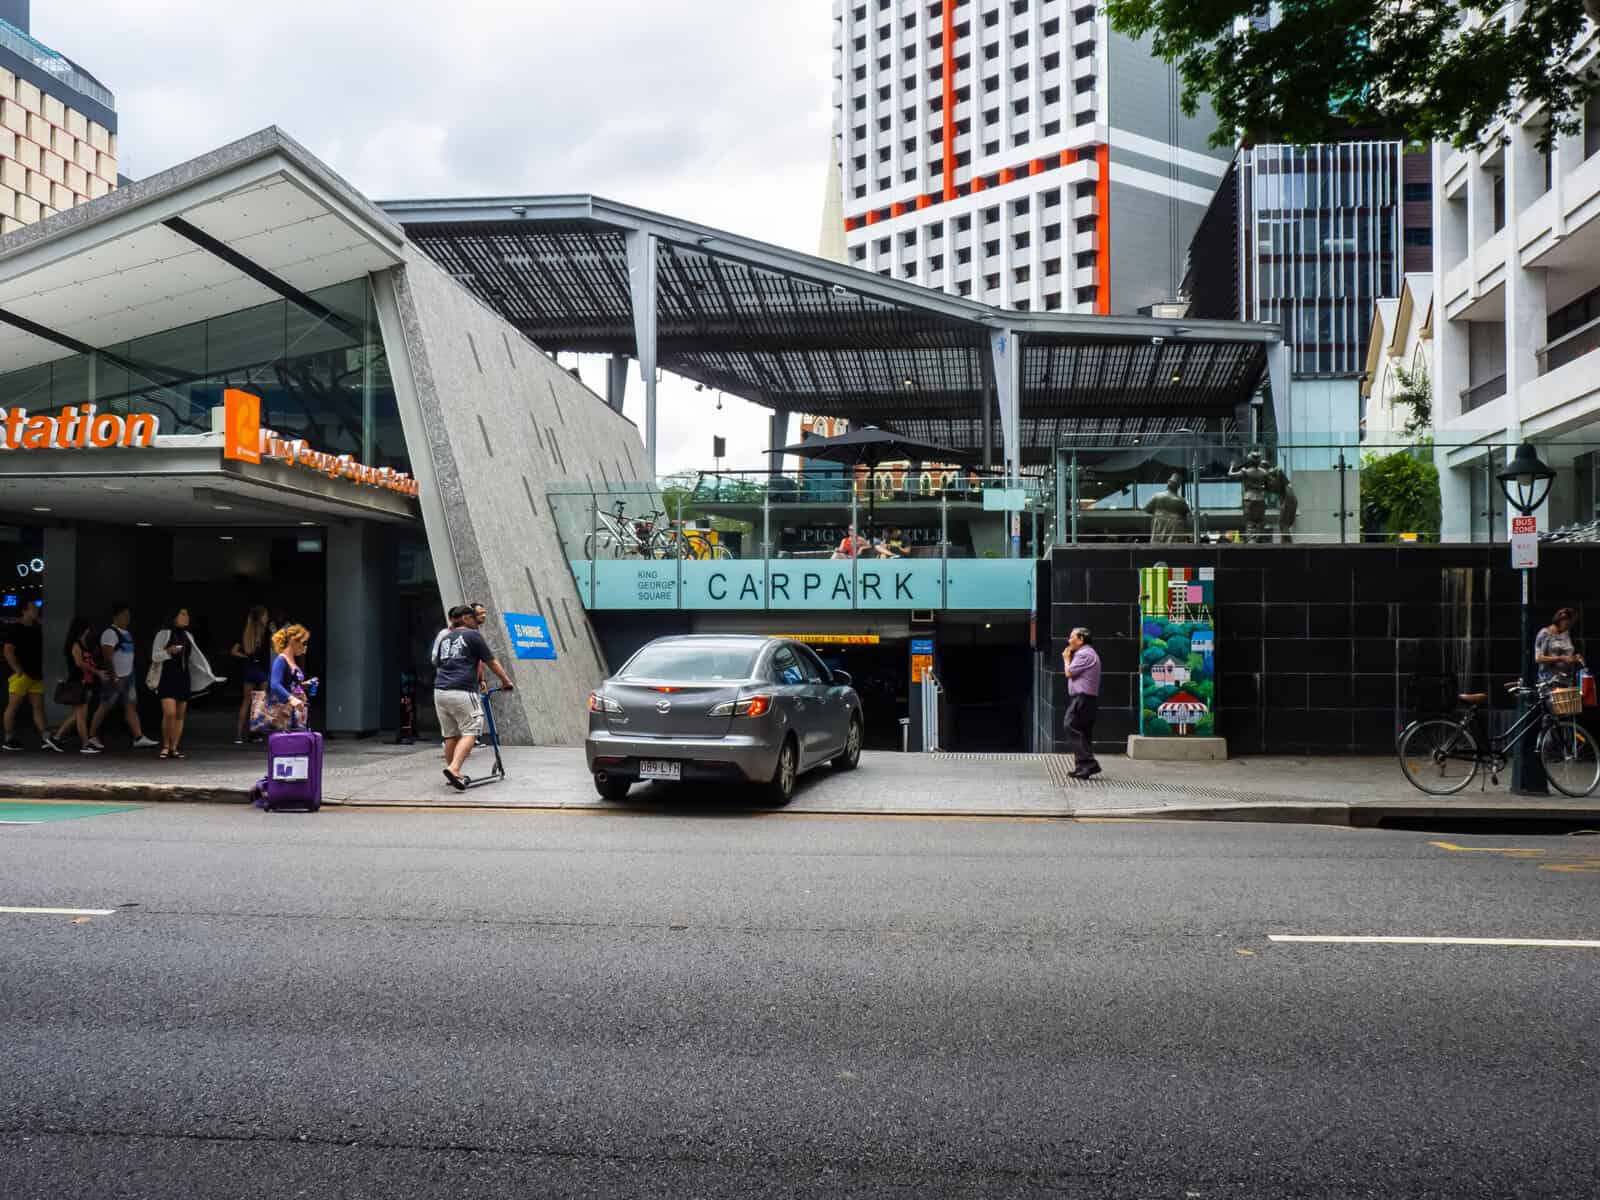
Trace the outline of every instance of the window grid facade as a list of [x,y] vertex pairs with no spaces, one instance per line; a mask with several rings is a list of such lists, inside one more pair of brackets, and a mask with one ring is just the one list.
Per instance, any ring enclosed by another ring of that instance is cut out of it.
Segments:
[[835,103],[849,262],[864,269],[1007,308],[1080,312],[1106,310],[1108,286],[1098,251],[1106,242],[1107,156],[1103,107],[1104,25],[1090,0],[835,0]]
[[1402,272],[1400,207],[1403,145],[1397,141],[1369,141],[1307,146],[1261,145],[1241,150],[1240,286],[1245,319],[1287,324],[1295,375],[1358,375],[1364,369],[1368,331],[1376,299],[1398,296]]

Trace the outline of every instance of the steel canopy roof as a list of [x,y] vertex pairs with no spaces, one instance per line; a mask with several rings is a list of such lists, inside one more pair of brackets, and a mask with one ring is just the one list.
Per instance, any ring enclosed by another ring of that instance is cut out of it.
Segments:
[[[680,376],[778,410],[841,416],[890,428],[917,439],[971,449],[983,444],[982,401],[993,384],[989,336],[1010,330],[1021,348],[1020,439],[1024,455],[1035,462],[1063,437],[1157,433],[1231,418],[1265,380],[1268,349],[1281,339],[1279,327],[1254,323],[1008,311],[717,230],[587,195],[489,199],[394,201],[378,205],[405,228],[409,240],[544,350],[638,356],[628,241],[642,232],[653,237],[655,250],[657,363]],[[998,445],[999,419],[991,404],[991,436]]]

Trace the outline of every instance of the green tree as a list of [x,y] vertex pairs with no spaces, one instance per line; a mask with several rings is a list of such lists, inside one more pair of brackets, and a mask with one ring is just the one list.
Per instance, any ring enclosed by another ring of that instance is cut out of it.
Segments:
[[1214,733],[1215,727],[1215,717],[1213,713],[1208,713],[1200,717],[1196,727],[1196,733],[1203,735],[1210,735]]
[[1201,653],[1190,652],[1187,657],[1186,662],[1187,669],[1191,672],[1191,677],[1197,677],[1204,669],[1204,657]]
[[1414,451],[1403,451],[1379,457],[1370,455],[1363,460],[1360,481],[1362,528],[1364,534],[1379,533],[1394,535],[1405,532],[1415,532],[1425,540],[1438,540],[1441,523],[1441,497],[1438,471],[1432,460],[1430,443],[1425,442]]
[[1409,436],[1414,436],[1431,428],[1431,381],[1425,369],[1420,366],[1413,371],[1397,365],[1396,376],[1401,386],[1393,397],[1393,403],[1398,407],[1407,407],[1411,411],[1404,426],[1404,432]]
[[1600,88],[1600,76],[1576,72],[1574,47],[1587,15],[1600,23],[1600,0],[1524,0],[1508,22],[1504,0],[1283,0],[1105,0],[1112,27],[1134,37],[1151,36],[1156,54],[1177,65],[1184,81],[1183,108],[1193,116],[1202,97],[1208,98],[1220,120],[1212,144],[1229,146],[1241,135],[1247,140],[1307,143],[1340,139],[1356,129],[1388,128],[1418,142],[1445,141],[1460,147],[1479,144],[1486,129],[1524,104],[1552,115],[1543,139],[1577,132],[1585,99]]
[[1190,651],[1189,637],[1179,634],[1167,639],[1165,653],[1181,661],[1186,659]]

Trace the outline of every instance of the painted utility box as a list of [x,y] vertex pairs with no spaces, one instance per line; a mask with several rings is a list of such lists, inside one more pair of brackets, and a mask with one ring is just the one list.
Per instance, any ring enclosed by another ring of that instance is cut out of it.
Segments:
[[1140,734],[1147,736],[1212,736],[1214,732],[1215,684],[1214,567],[1140,567],[1141,656],[1140,661]]

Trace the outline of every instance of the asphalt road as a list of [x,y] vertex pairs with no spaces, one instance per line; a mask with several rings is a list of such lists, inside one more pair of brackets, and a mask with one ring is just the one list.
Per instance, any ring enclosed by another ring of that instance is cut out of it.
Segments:
[[347,811],[271,816],[232,807],[170,805],[50,824],[0,827],[0,906],[116,909],[110,916],[0,915],[0,1197],[969,1196],[1199,1197],[1594,1196],[1600,1192],[1600,949],[1282,943],[1270,933],[1600,938],[1600,838],[1476,837],[1280,826],[666,814]]

